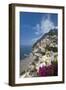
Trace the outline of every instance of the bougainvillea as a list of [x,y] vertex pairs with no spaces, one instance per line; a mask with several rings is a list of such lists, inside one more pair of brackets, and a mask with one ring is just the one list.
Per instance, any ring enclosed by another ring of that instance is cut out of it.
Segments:
[[38,73],[38,76],[57,76],[58,72],[58,67],[57,63],[52,63],[51,65],[47,66],[38,67],[40,68],[39,69],[37,73]]

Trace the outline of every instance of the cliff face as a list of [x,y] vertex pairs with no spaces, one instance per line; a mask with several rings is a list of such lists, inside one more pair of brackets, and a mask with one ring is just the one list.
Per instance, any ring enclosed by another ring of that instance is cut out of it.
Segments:
[[[45,34],[38,40],[36,42],[33,46],[32,48],[32,52],[30,56],[32,59],[33,60],[29,65],[27,72],[24,74],[26,74],[25,77],[30,77],[37,76],[41,76],[36,73],[39,72],[40,67],[44,67],[48,67],[52,65],[52,63],[56,62],[57,64],[58,58],[57,60],[58,54],[58,30],[56,29],[52,29],[54,30],[51,30],[47,33]],[[56,68],[54,66],[55,71],[49,71],[52,72],[50,74],[50,76],[55,75],[57,75],[57,65]],[[43,75],[45,74],[43,70]],[[44,71],[46,69],[43,68]],[[48,76],[49,76],[49,75],[45,75]],[[53,70],[52,68],[51,70]]]

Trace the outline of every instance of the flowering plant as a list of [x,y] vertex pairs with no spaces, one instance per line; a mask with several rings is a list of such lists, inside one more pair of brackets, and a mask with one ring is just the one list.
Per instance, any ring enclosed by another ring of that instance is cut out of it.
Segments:
[[48,66],[44,66],[44,64],[41,68],[40,66],[39,69],[37,73],[38,73],[38,76],[57,76],[58,72],[58,66],[56,62],[52,62],[52,64]]

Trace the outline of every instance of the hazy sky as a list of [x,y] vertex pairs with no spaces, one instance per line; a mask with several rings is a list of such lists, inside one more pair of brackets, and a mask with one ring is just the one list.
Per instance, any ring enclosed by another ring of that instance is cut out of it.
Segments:
[[43,34],[48,32],[50,29],[57,28],[58,26],[58,15],[57,14],[47,13],[39,13],[25,12],[20,12],[20,45],[33,45],[31,44],[35,43],[36,40],[40,38]]

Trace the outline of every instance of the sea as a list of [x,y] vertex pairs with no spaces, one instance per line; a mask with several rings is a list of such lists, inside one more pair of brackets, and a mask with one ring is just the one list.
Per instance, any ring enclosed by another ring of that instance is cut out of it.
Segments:
[[20,60],[22,60],[29,56],[29,54],[30,54],[32,50],[32,46],[21,46],[20,49]]

